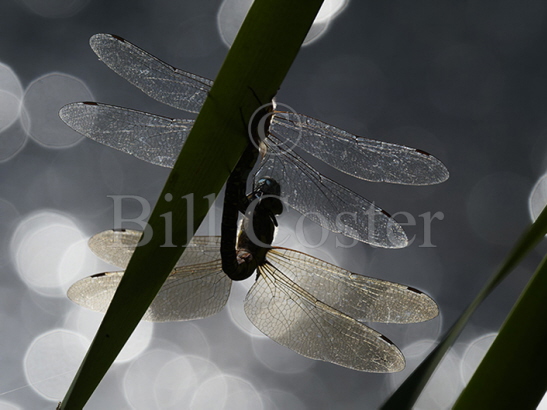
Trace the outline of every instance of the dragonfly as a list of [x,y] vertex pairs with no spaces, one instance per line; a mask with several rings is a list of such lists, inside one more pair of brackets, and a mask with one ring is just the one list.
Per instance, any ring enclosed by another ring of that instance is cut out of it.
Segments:
[[[308,116],[288,111],[273,111],[270,116],[268,133],[261,142],[262,148],[261,158],[254,176],[255,183],[264,178],[271,178],[280,184],[282,196],[290,207],[328,230],[378,247],[401,248],[408,245],[408,239],[402,227],[385,211],[370,201],[317,171],[294,149],[285,149],[288,143],[332,167],[355,178],[373,182],[384,182],[409,185],[429,185],[443,182],[449,177],[448,170],[441,161],[424,151],[406,146],[360,137]],[[116,106],[93,102],[81,102],[67,105],[60,110],[60,117],[69,126],[86,137],[150,163],[166,167],[172,167],[194,123],[192,119],[175,119]],[[96,34],[90,38],[91,48],[108,67],[155,100],[189,113],[198,113],[213,83],[211,80],[175,68],[120,37],[108,34]]]
[[[242,222],[232,256],[236,265],[235,280],[245,279],[257,271],[256,280],[246,295],[244,309],[247,316],[258,329],[274,341],[306,357],[329,362],[355,370],[380,373],[401,371],[405,366],[404,356],[392,341],[362,322],[413,323],[429,320],[438,315],[438,308],[435,302],[424,293],[411,287],[353,273],[299,251],[271,245],[277,224],[274,216],[283,210],[278,195],[281,190],[279,183],[271,178],[260,180],[255,191],[248,196],[249,204]],[[159,322],[192,320],[210,316],[220,311],[227,302],[231,288],[233,271],[224,271],[227,247],[234,246],[229,235],[224,236],[194,236],[180,259],[144,315],[143,320]],[[98,274],[79,280],[68,289],[68,297],[80,305],[98,312],[106,311],[123,275],[123,270]],[[141,231],[125,230],[108,230],[93,236],[89,241],[90,250],[108,263],[125,270],[141,236]],[[231,223],[238,210],[234,203],[227,219],[223,216],[223,222]],[[228,181],[227,194],[230,199],[232,189],[231,176]],[[253,235],[259,238],[265,243],[252,242]]]

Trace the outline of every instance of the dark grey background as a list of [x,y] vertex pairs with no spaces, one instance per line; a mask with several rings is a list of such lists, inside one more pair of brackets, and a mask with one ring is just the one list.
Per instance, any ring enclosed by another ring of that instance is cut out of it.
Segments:
[[[420,360],[428,346],[446,330],[484,284],[530,220],[528,205],[533,186],[545,172],[547,99],[545,3],[539,0],[520,1],[414,2],[351,2],[319,39],[301,50],[278,95],[278,99],[301,112],[362,136],[413,146],[435,154],[452,172],[449,181],[434,187],[407,187],[354,181],[331,170],[325,172],[393,214],[403,211],[414,215],[418,224],[405,230],[416,241],[404,250],[375,249],[363,244],[346,249],[337,248],[333,234],[322,247],[308,250],[295,240],[290,244],[356,272],[408,284],[429,293],[439,304],[442,316],[425,325],[374,325],[405,351],[409,367],[399,375],[366,374],[303,358],[262,337],[249,335],[230,318],[242,303],[243,287],[235,287],[229,308],[216,316],[196,322],[155,325],[148,349],[131,360],[114,365],[86,408],[182,408],[192,402],[195,408],[226,403],[227,408],[376,408]],[[0,62],[11,68],[24,88],[40,77],[59,72],[40,81],[24,99],[26,114],[0,134],[0,228],[0,342],[2,370],[0,377],[0,409],[54,409],[56,392],[63,392],[82,356],[66,357],[79,331],[91,338],[101,316],[83,312],[63,295],[68,285],[76,279],[109,268],[86,253],[84,239],[113,225],[112,195],[138,195],[154,203],[169,172],[77,136],[61,124],[54,113],[66,102],[91,99],[171,116],[183,115],[150,99],[101,64],[88,45],[89,36],[103,31],[120,35],[176,67],[213,79],[228,51],[217,29],[217,15],[221,2],[165,1],[91,1],[70,12],[67,2],[28,2],[9,0],[0,4]],[[482,306],[434,379],[418,408],[446,408],[456,396],[482,348],[492,339],[538,262],[544,247],[532,255]],[[433,221],[430,236],[433,247],[424,247],[424,224],[420,214],[442,212],[444,219]],[[292,232],[298,216],[284,216],[282,236]],[[62,247],[82,239],[73,254],[66,256]],[[9,112],[13,105],[0,94],[0,112]],[[310,225],[307,236],[314,243],[320,232]],[[137,205],[127,202],[127,216],[140,212]],[[0,75],[0,91],[12,87]],[[36,140],[54,142],[58,147],[45,146]],[[24,275],[25,269],[33,275],[34,283]],[[58,279],[57,266],[65,277]]]

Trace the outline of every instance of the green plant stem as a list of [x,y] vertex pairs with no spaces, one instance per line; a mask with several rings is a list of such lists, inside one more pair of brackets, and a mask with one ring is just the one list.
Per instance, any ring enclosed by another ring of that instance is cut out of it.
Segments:
[[454,406],[455,410],[468,409],[472,406],[485,409],[535,409],[547,390],[547,350],[545,346],[547,339],[547,256],[546,256],[523,292],[504,323],[494,342]]
[[500,268],[489,280],[477,296],[465,310],[456,322],[445,335],[442,340],[426,358],[399,387],[383,405],[382,409],[390,409],[399,410],[412,408],[433,373],[447,351],[453,344],[475,310],[492,291],[547,234],[547,206],[534,223],[525,231],[507,257]]
[[[150,242],[136,249],[110,306],[80,367],[61,405],[61,409],[80,409],[85,405],[131,334],[184,250],[183,244],[187,243],[207,213],[210,203],[205,197],[213,193],[217,195],[248,143],[246,121],[259,106],[271,100],[278,90],[304,39],[323,0],[255,0],[229,52],[205,103],[170,175],[149,221],[154,234]],[[172,215],[172,236],[175,247],[162,247],[166,239],[165,216]],[[189,206],[188,195],[193,195],[193,206]]]

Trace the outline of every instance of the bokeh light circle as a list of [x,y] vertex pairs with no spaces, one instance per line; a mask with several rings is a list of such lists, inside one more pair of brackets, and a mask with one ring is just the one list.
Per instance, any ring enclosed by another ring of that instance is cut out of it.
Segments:
[[63,123],[58,114],[60,109],[65,105],[72,102],[93,100],[93,96],[85,84],[75,77],[61,73],[50,73],[35,80],[29,85],[25,93],[23,103],[30,119],[30,127],[27,132],[35,141],[44,146],[52,148],[66,148],[77,144],[83,137]]
[[18,120],[14,122],[7,128],[0,132],[0,163],[8,161],[14,157],[24,148],[26,143],[28,140],[28,134],[26,130],[29,127],[23,124],[28,124],[28,116],[24,110],[21,110]]
[[53,296],[64,297],[67,288],[90,267],[93,268],[96,259],[87,246],[87,238],[70,218],[55,211],[39,211],[28,216],[19,222],[11,238],[10,248],[13,261],[22,280],[35,291],[47,296]]
[[21,109],[21,99],[13,93],[0,89],[0,133],[1,133],[8,128],[14,124],[14,123],[19,117]]
[[125,396],[134,409],[175,409],[188,407],[197,388],[205,381],[221,374],[218,368],[210,361],[202,357],[190,355],[182,355],[178,352],[162,349],[155,349],[146,352],[131,363],[125,374],[123,383]]
[[467,385],[478,366],[481,362],[497,335],[497,333],[491,333],[480,337],[470,342],[462,356],[460,367],[460,372],[463,384]]
[[233,282],[232,286],[231,295],[227,304],[227,308],[229,316],[233,323],[243,332],[251,336],[259,338],[265,338],[267,337],[253,325],[247,317],[244,311],[244,302],[245,296],[254,282],[250,280],[242,281]]
[[9,244],[12,231],[16,226],[19,220],[19,212],[14,205],[14,204],[4,199],[0,198],[0,230],[4,233],[0,238],[0,267],[5,266],[10,260]]
[[205,335],[201,327],[204,324],[200,321],[185,321],[183,322],[179,322],[157,323],[155,328],[157,332],[156,338],[161,338],[163,343],[174,343],[178,346],[183,347],[183,352],[188,355],[188,354],[197,356],[208,359],[215,347],[211,345],[211,341]]
[[26,378],[32,389],[42,396],[52,400],[61,400],[66,392],[89,346],[89,341],[79,334],[62,329],[55,329],[39,336],[30,345],[24,357],[24,369]]
[[541,212],[547,204],[547,174],[540,178],[534,186],[529,197],[529,209],[530,215],[532,220],[535,221]]
[[[154,328],[154,323],[150,322],[141,321],[135,329],[121,351],[115,359],[115,363],[120,363],[130,361],[136,358],[146,350],[152,341]],[[74,305],[74,308],[66,317],[64,324],[66,328],[74,331],[82,335],[90,340],[94,337],[105,315]]]
[[18,77],[12,69],[7,65],[0,62],[0,162],[7,161],[17,154],[24,146],[28,138],[28,134],[25,130],[25,125],[28,125],[28,116],[22,104],[23,96],[23,88]]
[[239,377],[225,374],[220,374],[209,379],[200,384],[193,396],[190,407],[198,409],[222,408],[224,409],[259,410],[263,408],[263,404],[261,396],[256,389],[250,382]]
[[[224,0],[221,5],[217,17],[217,26],[222,39],[227,46],[231,46],[254,0]],[[321,35],[325,33],[329,23],[333,19],[344,9],[349,0],[325,0],[303,44],[306,45],[318,39]]]
[[124,376],[123,385],[126,399],[134,409],[155,409],[159,408],[154,392],[155,380],[161,368],[168,362],[177,358],[177,354],[167,350],[155,349],[146,352],[131,363]]
[[0,62],[0,90],[10,93],[16,96],[18,99],[22,99],[23,95],[23,88],[21,84],[20,80],[16,74],[11,67],[5,64]]
[[73,16],[87,6],[90,0],[18,0],[22,3],[32,12],[42,17],[49,18],[65,18]]
[[154,381],[154,394],[159,408],[163,409],[170,408],[182,408],[191,401],[193,393],[196,389],[198,385],[198,381],[195,370],[192,365],[191,361],[184,356],[180,356],[164,364],[159,371]]
[[326,0],[321,7],[314,21],[314,24],[329,21],[341,13],[345,8],[349,2],[349,0]]

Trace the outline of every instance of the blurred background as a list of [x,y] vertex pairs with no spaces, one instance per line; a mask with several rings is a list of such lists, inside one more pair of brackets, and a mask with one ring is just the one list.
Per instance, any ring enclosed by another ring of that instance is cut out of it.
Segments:
[[[142,323],[87,405],[88,409],[170,409],[191,408],[305,409],[309,408],[376,409],[415,367],[483,286],[531,219],[545,205],[547,184],[541,179],[547,168],[547,61],[541,51],[547,39],[546,4],[540,0],[441,2],[430,1],[350,2],[338,0],[326,7],[280,89],[278,99],[300,112],[362,136],[408,145],[430,152],[443,161],[452,173],[448,182],[433,187],[410,187],[362,182],[327,169],[321,171],[368,198],[405,223],[412,245],[402,250],[375,249],[367,245],[336,246],[350,241],[332,234],[322,242],[319,228],[307,223],[305,239],[293,235],[298,215],[283,215],[279,237],[289,238],[285,245],[307,252],[357,273],[411,285],[431,295],[440,306],[441,316],[427,323],[411,325],[372,325],[403,349],[408,367],[401,373],[389,375],[366,374],[302,357],[261,335],[245,318],[242,301],[253,279],[235,285],[226,310],[201,321],[157,324]],[[112,269],[87,250],[87,238],[114,225],[113,195],[136,195],[154,204],[169,172],[81,137],[59,120],[58,109],[69,102],[93,100],[176,117],[186,115],[152,100],[104,66],[87,45],[91,35],[102,32],[117,34],[178,68],[214,79],[250,3],[244,0],[209,1],[8,0],[0,3],[0,323],[0,409],[53,409],[64,395],[103,316],[83,309],[66,299],[66,289],[79,278]],[[546,249],[544,243],[486,300],[443,363],[415,408],[448,409],[470,376]],[[220,205],[218,201],[212,217],[199,231],[203,234],[219,234]],[[124,201],[124,217],[136,217],[142,210],[138,201]]]

